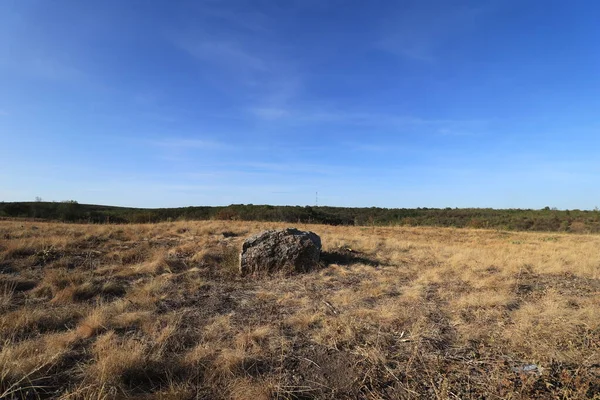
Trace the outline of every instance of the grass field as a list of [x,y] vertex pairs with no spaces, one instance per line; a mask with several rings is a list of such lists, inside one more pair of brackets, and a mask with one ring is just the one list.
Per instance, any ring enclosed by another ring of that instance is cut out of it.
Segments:
[[308,274],[244,280],[237,275],[238,252],[244,237],[281,224],[206,221],[131,225],[78,225],[0,220],[0,398],[136,399],[342,399],[346,398],[501,399],[546,398],[567,399],[600,398],[600,235],[532,233],[440,228],[372,228],[307,225],[295,226],[320,234],[324,245],[323,268]]

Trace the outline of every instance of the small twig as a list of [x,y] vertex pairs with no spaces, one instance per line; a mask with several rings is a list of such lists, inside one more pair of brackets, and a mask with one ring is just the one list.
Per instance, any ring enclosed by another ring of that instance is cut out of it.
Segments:
[[311,380],[307,379],[307,382],[313,384],[315,384],[323,388],[325,388],[331,390],[332,390],[332,388],[324,384]]
[[322,302],[330,308],[333,313],[337,315],[338,313],[338,312],[331,303],[327,302],[326,300],[322,300]]
[[305,357],[297,357],[298,359],[302,359],[307,361],[315,365],[316,366],[320,369],[321,369],[320,365],[319,365],[315,362]]

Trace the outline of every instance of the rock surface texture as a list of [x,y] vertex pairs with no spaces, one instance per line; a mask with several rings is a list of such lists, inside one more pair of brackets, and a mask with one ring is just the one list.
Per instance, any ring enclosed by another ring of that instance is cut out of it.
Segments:
[[319,236],[312,232],[301,231],[294,228],[289,228],[281,230],[268,230],[253,236],[244,241],[240,258],[240,272],[242,276],[251,275],[264,275],[283,272],[287,274],[291,273],[306,272],[318,267],[321,248],[321,241]]

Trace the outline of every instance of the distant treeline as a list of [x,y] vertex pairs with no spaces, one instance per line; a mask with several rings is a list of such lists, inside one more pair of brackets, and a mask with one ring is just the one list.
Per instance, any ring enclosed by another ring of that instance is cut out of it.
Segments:
[[145,223],[181,220],[225,220],[270,221],[297,223],[317,223],[335,225],[381,226],[386,225],[431,226],[489,228],[530,231],[600,232],[600,211],[576,210],[558,210],[547,207],[541,210],[521,209],[494,209],[482,208],[454,209],[418,208],[414,209],[398,208],[354,208],[315,206],[234,205],[213,207],[205,206],[192,207],[147,209],[81,204],[74,201],[62,202],[0,202],[0,217],[31,218],[72,222],[103,223]]

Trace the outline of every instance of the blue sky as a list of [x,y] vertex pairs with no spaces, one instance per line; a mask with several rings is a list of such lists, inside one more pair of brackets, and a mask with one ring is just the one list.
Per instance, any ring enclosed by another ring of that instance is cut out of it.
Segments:
[[400,207],[593,208],[600,204],[600,119],[600,24],[600,3],[593,1],[346,1],[324,0],[250,1],[65,1],[0,0],[0,201],[75,199],[82,203],[156,207],[242,203],[313,205],[317,191],[320,205]]

